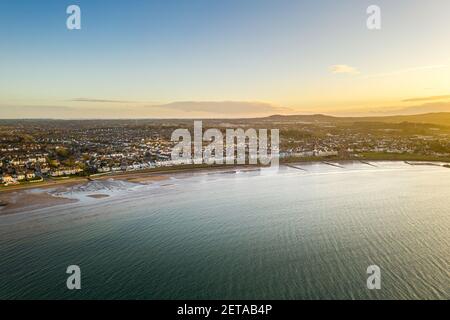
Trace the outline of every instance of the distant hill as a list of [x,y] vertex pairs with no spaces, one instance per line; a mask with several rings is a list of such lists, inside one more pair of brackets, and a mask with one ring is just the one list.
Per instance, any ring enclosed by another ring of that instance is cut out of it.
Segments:
[[[412,122],[413,123],[423,123],[439,125],[450,126],[450,113],[431,113],[415,115],[393,116],[375,117],[376,121],[390,123]],[[363,121],[373,121],[373,118],[370,120],[370,117],[365,117]]]
[[[440,126],[446,126],[450,127],[450,112],[443,112],[439,113],[431,113],[412,115],[376,116],[354,117],[340,117],[321,114],[305,115],[274,115],[266,117],[250,118],[203,119],[204,123],[213,126],[222,126],[228,124],[247,125],[254,122],[263,123],[275,123],[279,122],[288,123],[327,123],[331,124],[342,123],[361,123],[365,122],[370,123],[400,123],[407,122],[411,123],[430,124]],[[44,125],[48,127],[59,128],[79,127],[80,128],[105,127],[115,127],[123,125],[129,126],[150,125],[159,125],[163,127],[169,127],[171,126],[180,127],[192,125],[193,120],[202,120],[200,119],[173,119],[100,119],[68,120],[46,119],[0,119],[0,126],[26,126],[28,127]]]
[[404,122],[440,125],[446,126],[450,126],[450,113],[442,112],[444,113],[431,113],[415,115],[382,116],[370,117],[338,117],[320,114],[310,115],[275,115],[264,118],[269,121],[306,122],[315,122],[322,123],[326,122],[331,123],[342,122],[340,123],[357,122],[370,122],[393,123],[400,123]]

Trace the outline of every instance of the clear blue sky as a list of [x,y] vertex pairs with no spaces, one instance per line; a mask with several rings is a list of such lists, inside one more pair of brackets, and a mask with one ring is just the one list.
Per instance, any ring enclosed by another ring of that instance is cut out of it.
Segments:
[[[352,107],[363,108],[389,104],[404,98],[445,94],[445,82],[450,83],[448,64],[450,55],[450,0],[438,0],[431,2],[416,0],[377,1],[353,0],[336,1],[264,0],[172,0],[150,1],[143,0],[123,1],[90,0],[74,1],[54,0],[48,1],[10,0],[0,2],[0,118],[8,107],[29,111],[33,106],[52,111],[48,107],[79,108],[88,114],[106,110],[133,108],[141,110],[149,106],[169,104],[167,108],[160,107],[141,115],[173,116],[187,112],[179,102],[255,101],[283,108],[288,112]],[[366,27],[366,7],[375,3],[382,8],[382,30],[369,32]],[[71,4],[80,5],[82,14],[82,30],[69,31],[66,27],[66,7]],[[335,74],[329,71],[334,65],[342,65],[356,70],[347,74]]]

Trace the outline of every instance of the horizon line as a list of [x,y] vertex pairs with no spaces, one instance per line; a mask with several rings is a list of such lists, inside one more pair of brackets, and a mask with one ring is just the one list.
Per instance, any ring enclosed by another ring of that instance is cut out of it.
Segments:
[[324,113],[298,114],[274,114],[266,116],[246,117],[236,117],[216,118],[200,117],[188,118],[178,117],[168,118],[0,118],[0,121],[7,120],[42,120],[65,121],[87,121],[110,120],[108,121],[117,120],[230,120],[253,119],[265,119],[274,117],[278,117],[313,116],[323,116],[335,118],[376,118],[399,117],[405,117],[416,116],[431,115],[450,114],[450,112],[426,112],[428,113],[406,114],[378,115],[349,116],[344,116],[332,115]]

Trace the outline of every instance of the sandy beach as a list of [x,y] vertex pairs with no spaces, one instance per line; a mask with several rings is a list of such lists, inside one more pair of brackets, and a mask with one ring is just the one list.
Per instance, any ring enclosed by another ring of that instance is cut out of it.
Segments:
[[[80,200],[71,196],[73,194],[84,193],[85,197],[98,200],[111,197],[110,195],[104,192],[103,188],[110,189],[121,188],[113,184],[128,183],[131,185],[147,185],[166,181],[175,176],[180,179],[186,178],[199,171],[216,172],[234,172],[236,168],[234,167],[226,167],[186,168],[162,170],[157,172],[131,172],[85,178],[80,177],[62,180],[50,180],[38,185],[19,185],[0,189],[0,215],[7,215],[21,212],[47,208],[59,205],[75,203]],[[247,170],[250,170],[247,165]]]
[[176,174],[189,174],[200,171],[227,171],[239,168],[250,170],[258,169],[258,165],[212,165],[199,165],[197,166],[161,167],[161,168],[127,172],[110,173],[103,175],[95,175],[88,177],[73,177],[65,179],[47,179],[43,182],[28,184],[11,185],[6,187],[4,186],[0,186],[0,194],[7,192],[11,192],[20,190],[39,189],[49,189],[61,186],[63,187],[72,186],[90,181],[101,181],[111,179],[115,179],[119,180],[146,184],[151,182],[165,180]]
[[88,195],[86,196],[92,198],[96,199],[100,199],[109,197],[109,195],[105,194],[90,194],[92,195]]
[[0,207],[0,215],[12,214],[21,212],[25,210],[33,210],[51,207],[53,206],[77,202],[78,200],[61,197],[54,196],[48,193],[44,190],[40,190],[39,192],[19,191],[0,193],[0,200],[4,205]]
[[[85,178],[77,178],[55,181],[51,180],[44,184],[34,185],[26,185],[9,188],[3,188],[0,192],[0,215],[4,215],[46,208],[66,204],[75,203],[83,199],[93,199],[97,200],[106,199],[118,191],[127,189],[142,185],[158,184],[161,186],[167,186],[172,185],[167,181],[172,178],[181,179],[185,179],[201,173],[212,174],[216,173],[227,174],[237,173],[237,171],[244,172],[259,170],[262,169],[256,166],[245,165],[247,166],[225,166],[193,168],[187,168],[163,169],[157,172],[131,172]],[[402,163],[412,166],[444,166],[444,163],[418,162],[405,162]],[[370,163],[360,162],[376,167],[377,160]],[[335,163],[344,164],[350,162],[348,161],[338,161]],[[336,166],[340,165],[323,162],[316,162]],[[292,167],[292,165],[285,164],[288,167]]]
[[[116,177],[110,176],[99,177],[94,180],[82,179],[77,178],[57,181],[56,182],[50,181],[48,183],[39,185],[24,185],[23,188],[5,188],[0,191],[0,215],[4,215],[51,207],[58,205],[74,203],[80,200],[60,195],[71,191],[73,188],[77,189],[96,181],[100,182],[109,180],[114,181],[123,181],[141,184],[147,184],[158,181],[162,181],[170,179],[170,175],[154,175],[133,173],[129,175],[121,175]],[[92,193],[85,196],[95,199],[101,199],[109,197],[109,194],[99,193]]]

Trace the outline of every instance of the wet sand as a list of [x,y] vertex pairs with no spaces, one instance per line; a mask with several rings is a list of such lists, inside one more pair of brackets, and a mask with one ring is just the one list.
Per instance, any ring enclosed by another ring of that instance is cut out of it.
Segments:
[[[227,171],[222,168],[211,168],[200,170],[184,170],[161,173],[157,174],[145,172],[133,172],[114,175],[107,175],[90,179],[82,178],[78,178],[65,180],[49,181],[45,184],[30,186],[25,185],[20,188],[2,189],[0,193],[0,215],[6,215],[51,207],[59,205],[74,203],[79,202],[79,199],[74,199],[70,196],[70,192],[74,190],[83,192],[83,188],[90,183],[111,181],[120,181],[145,185],[162,182],[168,180],[175,176],[178,179],[188,178],[200,172],[219,173],[235,173],[235,167],[230,167]],[[89,190],[92,191],[84,196],[94,199],[104,199],[111,196],[103,192],[100,190]],[[170,183],[162,183],[161,187],[167,187],[173,185]]]
[[109,197],[109,195],[105,194],[89,194],[91,195],[87,195],[87,197],[98,199],[105,198]]
[[0,186],[0,194],[18,191],[21,190],[31,190],[40,189],[38,190],[52,189],[59,187],[63,188],[82,184],[91,181],[102,181],[110,179],[145,184],[165,180],[175,176],[183,178],[182,177],[190,176],[198,172],[225,172],[238,169],[241,170],[257,170],[261,167],[257,165],[225,165],[190,167],[170,167],[147,170],[124,172],[86,177],[78,177],[67,179],[46,179],[45,181],[34,184],[22,184],[5,187]]
[[[143,175],[140,175],[136,177],[126,178],[127,179],[120,178],[115,180],[126,180],[124,181],[139,183],[146,184],[154,182],[162,181],[170,179],[170,176],[168,175],[151,175],[147,176]],[[112,177],[113,179],[115,178],[113,177]]]
[[53,196],[45,191],[39,192],[15,191],[16,192],[0,193],[0,202],[3,204],[0,208],[0,215],[4,215],[16,213],[26,211],[40,209],[65,204],[77,202],[77,200],[68,198],[60,197]]
[[[70,196],[70,192],[86,192],[84,196],[93,199],[104,199],[110,197],[110,194],[106,194],[105,190],[92,188],[85,189],[86,186],[97,181],[106,183],[108,180],[128,182],[136,184],[148,185],[154,183],[159,183],[161,187],[168,187],[174,185],[168,182],[164,183],[160,183],[172,178],[181,179],[187,179],[198,174],[234,174],[238,172],[249,172],[261,170],[260,166],[246,166],[212,167],[207,168],[176,170],[156,173],[142,172],[132,172],[114,175],[107,175],[90,179],[84,178],[79,178],[64,180],[50,181],[46,184],[30,186],[23,186],[23,188],[0,189],[0,215],[10,214],[46,208],[64,204],[77,203],[80,199],[74,199]],[[425,162],[410,162],[409,165],[423,165],[442,166],[449,167],[447,165]]]

